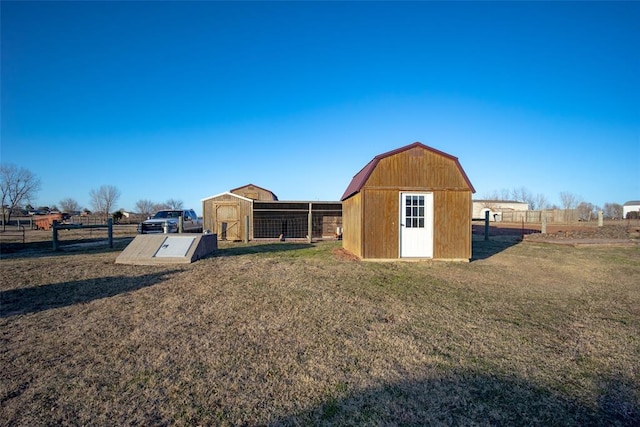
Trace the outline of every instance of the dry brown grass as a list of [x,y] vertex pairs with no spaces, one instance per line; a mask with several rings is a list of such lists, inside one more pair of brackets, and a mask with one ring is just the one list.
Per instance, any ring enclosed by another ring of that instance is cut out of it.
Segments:
[[488,242],[474,241],[476,260],[468,264],[437,263],[373,263],[353,261],[339,252],[340,243],[243,245],[223,245],[216,256],[178,267],[115,265],[117,250],[94,249],[86,252],[9,254],[0,261],[0,366],[0,424],[5,425],[425,425],[636,425],[640,424],[640,248],[570,248],[496,238]]

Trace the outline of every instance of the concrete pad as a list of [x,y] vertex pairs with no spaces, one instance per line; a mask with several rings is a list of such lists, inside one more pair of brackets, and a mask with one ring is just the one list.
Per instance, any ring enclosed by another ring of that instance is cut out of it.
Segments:
[[176,264],[191,263],[212,253],[217,250],[217,234],[186,234],[143,234],[137,235],[134,239],[123,251],[116,259],[115,263],[122,264],[145,265]]

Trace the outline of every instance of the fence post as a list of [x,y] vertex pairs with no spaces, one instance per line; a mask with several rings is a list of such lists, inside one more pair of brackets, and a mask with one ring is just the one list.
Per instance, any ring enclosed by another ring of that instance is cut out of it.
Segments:
[[108,242],[109,248],[113,248],[113,219],[111,218],[109,218],[107,222],[108,228]]
[[309,205],[308,218],[308,243],[311,244],[312,242],[312,204],[310,201]]
[[179,234],[183,233],[184,222],[183,222],[184,220],[182,215],[181,214],[178,218],[178,232]]
[[598,227],[602,227],[603,225],[603,220],[604,220],[603,216],[603,212],[604,211],[600,210],[598,212]]
[[489,221],[490,211],[488,210],[486,211],[485,212],[485,225],[484,232],[485,236],[484,237],[484,241],[489,240]]
[[244,243],[248,243],[249,239],[249,228],[250,224],[249,221],[249,217],[247,214],[244,218]]
[[546,234],[547,232],[547,216],[543,213],[541,213],[542,218],[541,219],[541,234]]
[[57,220],[53,220],[52,225],[52,237],[53,251],[57,251],[58,249],[58,234],[57,225],[58,221]]

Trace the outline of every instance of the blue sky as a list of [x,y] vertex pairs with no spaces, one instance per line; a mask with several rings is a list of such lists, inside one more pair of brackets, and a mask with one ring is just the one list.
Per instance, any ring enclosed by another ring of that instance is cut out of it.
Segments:
[[523,187],[560,205],[559,192],[568,191],[595,205],[640,200],[640,2],[17,2],[1,1],[1,161],[25,167],[40,177],[43,185],[33,205],[52,205],[69,196],[90,209],[89,192],[103,185],[114,185],[122,192],[117,206],[132,211],[139,199],[161,202],[176,198],[201,213],[201,199],[250,183],[272,190],[282,200],[338,200],[352,178],[374,156],[417,141],[458,157],[481,199],[495,191]]

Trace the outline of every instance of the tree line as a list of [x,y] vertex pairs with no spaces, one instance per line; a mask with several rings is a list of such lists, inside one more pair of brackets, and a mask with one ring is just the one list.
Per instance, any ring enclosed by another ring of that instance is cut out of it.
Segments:
[[[25,210],[46,213],[57,211],[73,214],[77,212],[92,213],[89,209],[81,207],[75,199],[68,197],[59,201],[59,206],[41,206],[36,209],[30,203],[36,196],[41,187],[41,181],[39,177],[26,168],[4,163],[0,165],[0,184],[3,228],[9,222],[14,212]],[[90,204],[94,213],[109,215],[112,214],[116,221],[122,218],[122,209],[113,211],[121,195],[120,189],[112,185],[104,185],[90,191]],[[159,203],[144,199],[138,200],[135,205],[136,213],[148,216],[159,210],[170,209],[183,209],[183,204],[181,200],[171,198],[164,202]]]
[[597,212],[602,210],[605,218],[610,219],[617,219],[622,218],[623,210],[623,205],[616,203],[606,203],[601,207],[589,202],[583,200],[581,196],[575,194],[568,191],[559,192],[560,206],[549,203],[545,195],[540,193],[534,194],[525,187],[510,189],[504,189],[486,194],[484,198],[490,200],[515,201],[525,203],[529,206],[529,209],[534,210],[560,209],[571,210],[575,209],[578,213],[579,217],[585,220],[590,220],[597,217]]
[[[527,203],[531,210],[560,209],[576,209],[581,218],[589,220],[596,216],[598,211],[603,210],[605,218],[621,218],[623,210],[622,205],[615,203],[606,203],[601,207],[585,201],[579,196],[567,191],[559,193],[561,206],[551,205],[545,195],[540,193],[534,194],[525,187],[510,189],[504,189],[486,194],[484,199],[500,200],[505,201],[509,200]],[[41,187],[41,180],[28,169],[11,164],[0,164],[0,183],[3,224],[9,222],[13,211],[24,208],[28,210],[33,208],[29,203],[34,198]],[[118,201],[121,194],[119,189],[112,185],[103,185],[99,188],[90,190],[90,203],[94,212],[109,215]],[[162,203],[157,203],[147,199],[141,199],[136,202],[135,208],[137,213],[148,216],[159,210],[168,209],[183,209],[183,201],[175,199],[169,199]],[[82,208],[74,198],[66,198],[59,201],[60,207],[40,207],[39,210],[50,211],[58,210],[69,213],[80,212]],[[87,209],[83,208],[83,212],[91,212]]]

